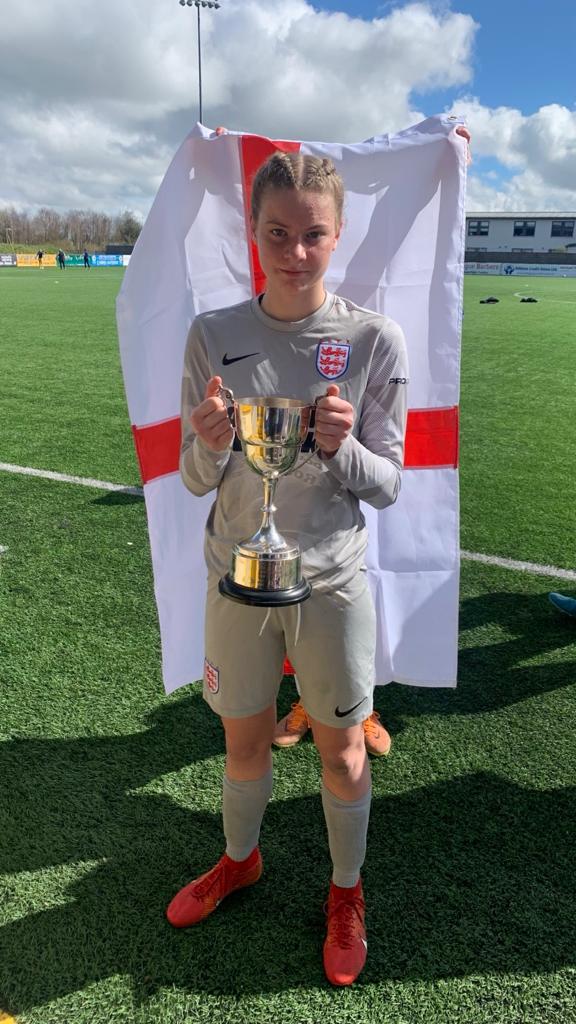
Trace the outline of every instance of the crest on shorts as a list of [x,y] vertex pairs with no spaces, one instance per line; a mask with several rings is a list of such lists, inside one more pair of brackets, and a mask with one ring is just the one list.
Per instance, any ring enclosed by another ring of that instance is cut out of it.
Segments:
[[208,689],[211,693],[216,694],[219,690],[219,669],[210,663],[206,657],[204,663],[204,681]]
[[349,343],[330,339],[323,339],[318,346],[316,360],[316,365],[319,372],[326,379],[333,380],[342,376],[346,371],[349,365],[350,351],[351,347]]

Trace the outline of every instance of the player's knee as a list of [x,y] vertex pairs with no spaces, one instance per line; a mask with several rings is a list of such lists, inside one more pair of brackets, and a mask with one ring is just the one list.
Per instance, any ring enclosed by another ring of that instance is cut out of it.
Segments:
[[232,763],[238,768],[249,768],[256,765],[266,764],[270,756],[270,750],[271,744],[268,738],[256,741],[247,742],[243,742],[241,738],[235,738],[233,741],[227,740],[226,747],[227,760]]
[[354,782],[359,780],[363,773],[365,758],[365,751],[364,744],[354,743],[339,750],[333,751],[327,751],[322,754],[322,761],[324,769],[330,774],[336,777]]

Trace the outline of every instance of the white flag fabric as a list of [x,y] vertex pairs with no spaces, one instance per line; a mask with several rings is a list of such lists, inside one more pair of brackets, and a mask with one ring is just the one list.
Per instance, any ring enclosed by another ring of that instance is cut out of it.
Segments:
[[405,466],[398,503],[382,512],[363,506],[370,533],[367,566],[377,609],[378,629],[376,677],[381,684],[393,681],[422,686],[456,686],[459,559],[457,466],[459,375],[465,212],[466,142],[455,133],[459,120],[439,115],[395,135],[383,135],[355,145],[280,141],[234,133],[219,136],[198,124],[181,145],[166,174],[134,250],[117,301],[117,318],[126,394],[144,486],[162,645],[163,677],[167,693],[203,676],[205,573],[203,553],[204,526],[214,495],[196,498],[185,489],[178,472],[180,436],[180,395],[184,348],[190,324],[198,313],[244,301],[265,287],[248,222],[250,179],[259,165],[276,148],[331,158],[346,186],[344,227],[326,279],[327,289],[392,318],[404,329],[410,361],[409,405]]

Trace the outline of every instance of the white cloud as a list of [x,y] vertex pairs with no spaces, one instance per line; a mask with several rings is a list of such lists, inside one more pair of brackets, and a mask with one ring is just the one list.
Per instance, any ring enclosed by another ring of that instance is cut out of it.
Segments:
[[[195,121],[197,108],[196,8],[181,7],[175,0],[0,0],[0,202],[22,206],[89,207],[114,213],[126,207],[146,213],[172,154]],[[476,24],[470,16],[453,11],[448,3],[385,4],[371,21],[316,9],[306,0],[223,0],[220,11],[201,10],[205,123],[280,137],[351,141],[409,126],[420,118],[413,96],[434,89],[470,88]],[[526,116],[513,108],[486,109],[477,98],[465,98],[453,108],[466,116],[473,133],[473,153],[498,159],[508,171],[505,182],[480,174],[481,164],[471,168],[469,207],[491,209],[576,209],[576,113],[554,103]]]
[[493,109],[482,106],[478,99],[474,98],[454,103],[454,111],[465,116],[473,137],[473,152],[479,156],[493,157],[514,173],[498,187],[492,188],[486,175],[482,181],[472,168],[469,184],[468,208],[478,210],[508,210],[525,211],[564,210],[576,210],[576,112],[558,104],[545,105],[531,115],[524,115],[519,111],[505,106]]
[[[167,0],[47,0],[33,5],[17,0],[1,0],[0,11],[0,202],[22,205],[89,206],[114,212],[125,205],[146,212],[170,157],[197,117],[196,11]],[[413,3],[368,21],[338,12],[318,11],[305,0],[224,0],[219,11],[201,11],[205,123],[276,136],[351,141],[407,126],[419,117],[410,99],[414,90],[462,86],[471,80],[470,58],[476,25],[469,16],[445,10],[437,13],[426,3]]]
[[531,170],[527,170],[498,186],[489,183],[494,180],[486,175],[483,179],[472,173],[469,178],[467,210],[479,212],[499,211],[524,212],[538,212],[555,211],[572,212],[576,211],[576,190],[557,189],[543,181],[540,175]]

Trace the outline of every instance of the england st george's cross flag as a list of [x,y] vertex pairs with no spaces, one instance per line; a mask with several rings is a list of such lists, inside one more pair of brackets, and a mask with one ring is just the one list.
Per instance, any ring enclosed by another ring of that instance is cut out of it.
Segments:
[[458,413],[465,212],[466,141],[455,132],[461,120],[437,115],[399,133],[379,136],[358,144],[290,142],[237,133],[219,135],[197,124],[172,160],[131,257],[117,302],[117,318],[127,401],[144,487],[162,643],[163,678],[167,693],[203,676],[205,570],[202,532],[214,496],[194,497],[179,479],[180,401],[184,348],[190,324],[197,314],[243,301],[265,289],[249,225],[249,190],[254,171],[276,148],[331,158],[345,182],[345,224],[325,281],[328,290],[396,320],[404,330],[410,362],[409,407],[402,488],[396,504],[380,512],[363,504],[370,537],[366,563],[377,610],[378,628],[376,679],[425,686],[456,686],[459,559],[458,512]]

